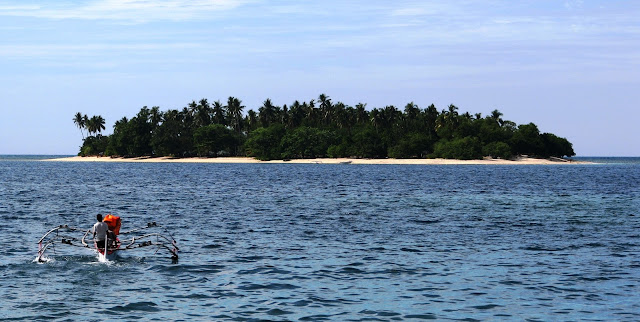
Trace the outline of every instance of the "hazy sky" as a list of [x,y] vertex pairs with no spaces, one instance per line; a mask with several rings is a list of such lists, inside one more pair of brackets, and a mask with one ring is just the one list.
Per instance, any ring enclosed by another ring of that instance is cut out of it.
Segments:
[[640,1],[484,0],[395,1],[275,0],[110,0],[102,1],[60,0],[54,1],[0,0],[0,154],[76,154],[83,138],[71,120],[75,112],[105,117],[108,135],[117,119],[134,116],[142,106],[160,106],[161,110],[180,109],[193,100],[225,101],[228,96],[239,97],[247,108],[256,110],[267,97],[278,105],[313,99],[322,93],[351,106],[363,101],[370,108],[394,105],[401,109],[411,100],[423,108],[433,103],[441,110],[454,103],[463,112],[488,114],[497,107],[506,118],[520,124],[534,121],[542,131],[556,134],[572,141],[576,154],[584,156],[640,156]]

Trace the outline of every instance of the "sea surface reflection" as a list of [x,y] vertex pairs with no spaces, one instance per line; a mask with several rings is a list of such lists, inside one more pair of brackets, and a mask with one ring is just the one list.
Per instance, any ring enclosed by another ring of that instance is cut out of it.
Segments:
[[[165,320],[339,320],[343,321],[425,319],[452,320],[640,320],[640,166],[636,163],[613,163],[601,165],[520,166],[348,165],[297,164],[192,164],[80,163],[0,160],[0,243],[5,246],[0,261],[0,319]],[[95,255],[85,249],[58,247],[52,261],[44,264],[34,263],[39,237],[50,228],[62,224],[90,228],[96,213],[112,213],[123,217],[123,231],[153,220],[171,229],[181,248],[180,262],[174,265],[166,256],[142,250],[125,254],[109,265],[97,263]]]

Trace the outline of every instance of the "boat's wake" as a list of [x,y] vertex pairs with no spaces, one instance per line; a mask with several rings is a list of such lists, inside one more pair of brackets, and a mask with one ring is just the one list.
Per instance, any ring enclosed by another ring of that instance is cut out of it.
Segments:
[[32,262],[40,264],[44,264],[48,263],[56,261],[55,260],[55,259],[43,256],[37,256]]

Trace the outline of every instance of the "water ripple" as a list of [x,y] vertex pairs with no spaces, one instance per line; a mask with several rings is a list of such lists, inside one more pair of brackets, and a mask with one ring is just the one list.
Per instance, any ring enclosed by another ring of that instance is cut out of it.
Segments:
[[[295,320],[299,321],[488,320],[639,320],[640,247],[640,167],[636,165],[555,167],[339,166],[320,165],[84,164],[0,161],[0,216],[4,219],[0,234],[5,249],[0,260],[0,296],[3,300],[0,320],[124,319],[129,320]],[[50,227],[64,223],[79,227],[88,227],[97,213],[117,213],[131,226],[151,220],[162,223],[174,232],[182,251],[179,264],[151,253],[133,252],[110,264],[97,263],[95,254],[58,247],[48,263],[35,264],[36,240]]]

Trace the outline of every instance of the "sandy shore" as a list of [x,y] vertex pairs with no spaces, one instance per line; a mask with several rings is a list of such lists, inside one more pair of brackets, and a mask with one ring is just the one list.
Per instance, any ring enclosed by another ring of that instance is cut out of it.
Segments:
[[171,158],[165,157],[151,158],[147,157],[137,158],[86,157],[71,157],[43,160],[46,161],[69,162],[136,162],[159,163],[266,163],[286,163],[309,164],[386,164],[419,165],[534,165],[567,164],[588,164],[588,162],[551,160],[530,158],[521,158],[515,161],[498,159],[468,160],[436,159],[362,159],[340,158],[297,159],[286,161],[280,160],[262,161],[247,157],[193,158]]

